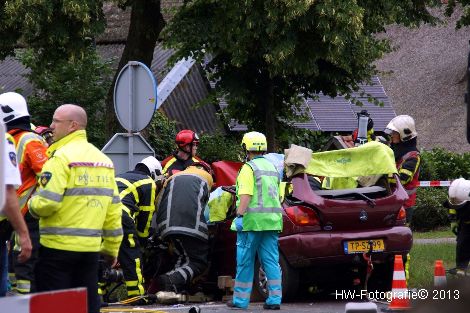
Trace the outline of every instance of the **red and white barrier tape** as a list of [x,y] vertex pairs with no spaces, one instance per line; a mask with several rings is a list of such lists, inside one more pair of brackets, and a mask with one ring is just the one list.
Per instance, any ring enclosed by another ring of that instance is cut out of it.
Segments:
[[418,186],[419,187],[446,187],[450,186],[451,182],[452,181],[419,181]]
[[0,298],[0,312],[29,313],[65,313],[84,313],[88,312],[87,303],[87,292],[86,288],[75,288],[77,289],[72,289],[30,294],[21,296],[7,297]]

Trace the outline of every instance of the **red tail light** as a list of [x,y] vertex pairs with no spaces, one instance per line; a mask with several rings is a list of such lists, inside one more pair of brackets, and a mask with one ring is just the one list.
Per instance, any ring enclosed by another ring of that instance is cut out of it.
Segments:
[[293,206],[291,207],[287,207],[285,210],[287,215],[294,224],[301,226],[315,226],[320,224],[319,218],[318,217],[315,211],[306,207],[300,206]]
[[404,207],[402,206],[398,212],[396,220],[396,224],[398,225],[399,224],[404,225],[406,222],[406,211]]

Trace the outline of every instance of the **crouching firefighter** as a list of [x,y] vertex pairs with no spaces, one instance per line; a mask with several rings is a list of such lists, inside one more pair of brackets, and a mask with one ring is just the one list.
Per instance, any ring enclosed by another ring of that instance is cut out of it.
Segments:
[[460,178],[451,183],[448,194],[448,200],[444,203],[444,207],[448,208],[449,216],[451,223],[451,231],[457,236],[456,253],[455,257],[456,263],[456,274],[466,274],[467,269],[470,259],[470,195],[470,181]]
[[[122,218],[123,238],[119,251],[118,258],[126,285],[128,298],[144,295],[145,291],[143,286],[142,265],[141,261],[142,257],[141,248],[148,236],[150,225],[155,208],[155,202],[157,191],[156,181],[162,179],[161,172],[162,168],[160,162],[152,156],[145,158],[135,166],[134,170],[123,173],[116,176],[116,181],[123,206]],[[99,288],[100,295],[105,296],[107,286],[110,281],[105,282],[100,277]]]
[[196,162],[186,169],[175,174],[168,178],[159,196],[155,221],[156,229],[162,239],[169,242],[177,256],[177,260],[173,269],[157,278],[156,282],[160,290],[179,292],[186,291],[192,279],[203,273],[206,269],[208,264],[209,243],[208,238],[208,230],[204,215],[204,210],[209,198],[209,193],[213,185],[212,172],[208,164]]

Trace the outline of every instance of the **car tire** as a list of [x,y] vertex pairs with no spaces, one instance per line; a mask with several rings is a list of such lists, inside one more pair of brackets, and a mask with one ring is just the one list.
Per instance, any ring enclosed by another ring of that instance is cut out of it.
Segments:
[[[299,275],[298,271],[290,266],[283,255],[280,253],[279,257],[279,261],[281,269],[282,277],[282,286],[283,302],[293,299],[296,294],[299,287]],[[254,288],[254,298],[263,300],[268,297],[267,282],[266,276],[257,257],[255,265],[254,280],[253,284]]]

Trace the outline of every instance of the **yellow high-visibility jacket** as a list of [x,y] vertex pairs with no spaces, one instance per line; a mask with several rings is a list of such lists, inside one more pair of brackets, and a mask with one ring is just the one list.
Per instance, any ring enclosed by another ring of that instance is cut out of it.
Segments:
[[122,227],[121,222],[122,206],[114,176],[114,169],[112,161],[94,146],[87,141],[85,130],[79,130],[68,135],[50,146],[48,150],[49,160],[44,164],[39,181],[40,185],[36,193],[29,201],[29,211],[35,217],[39,218],[40,236],[40,244],[49,248],[79,252],[101,252],[113,256],[117,256],[122,238]]

